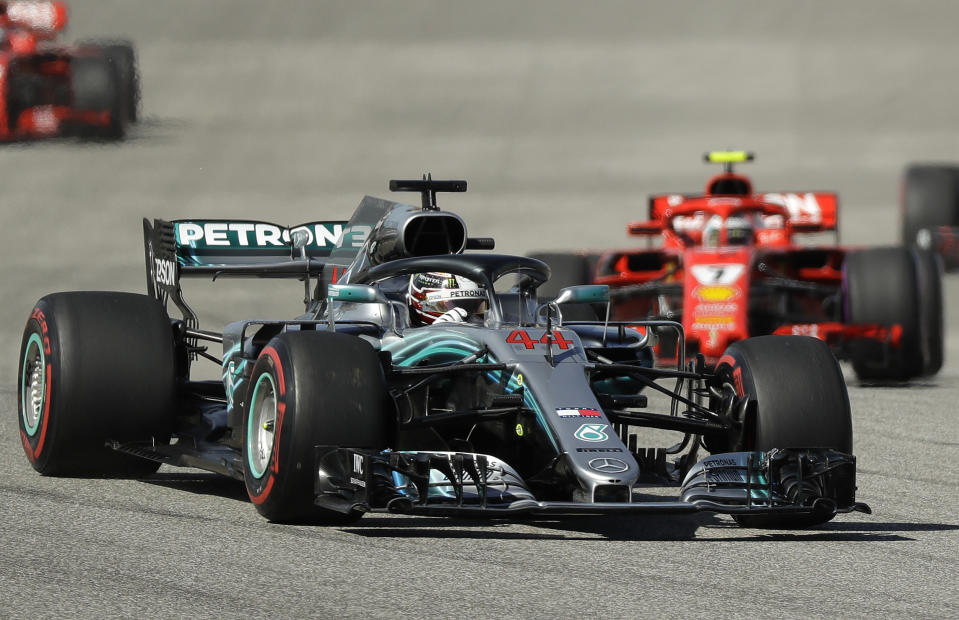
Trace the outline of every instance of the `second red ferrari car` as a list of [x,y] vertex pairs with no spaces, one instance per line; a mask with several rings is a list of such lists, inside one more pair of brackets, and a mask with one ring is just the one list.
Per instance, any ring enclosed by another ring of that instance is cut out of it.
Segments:
[[67,135],[76,135],[99,139],[118,139],[124,136],[129,125],[137,120],[139,85],[134,48],[130,42],[122,40],[89,41],[67,46],[55,41],[67,24],[67,8],[63,2],[22,0],[0,3],[0,141],[22,140]]
[[[939,258],[918,248],[896,247],[850,248],[835,243],[800,244],[797,237],[805,233],[836,233],[838,218],[838,196],[832,192],[755,192],[750,179],[733,171],[734,164],[752,160],[752,153],[738,151],[706,153],[706,161],[723,164],[723,172],[710,178],[702,194],[659,194],[649,197],[649,219],[628,224],[628,232],[651,240],[645,247],[590,252],[534,253],[554,270],[553,288],[580,283],[609,284],[614,302],[611,318],[618,320],[657,318],[681,323],[685,331],[684,354],[702,354],[707,364],[717,365],[726,346],[749,336],[768,334],[796,334],[816,337],[829,343],[838,357],[850,360],[858,377],[864,380],[904,380],[938,373],[943,359],[941,270]],[[676,360],[680,343],[662,337],[657,351],[661,359]]]

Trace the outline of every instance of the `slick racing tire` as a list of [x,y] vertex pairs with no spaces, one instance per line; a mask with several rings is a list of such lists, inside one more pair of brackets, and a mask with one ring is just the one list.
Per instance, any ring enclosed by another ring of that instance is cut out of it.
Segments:
[[117,66],[103,53],[92,55],[77,56],[71,60],[71,86],[73,107],[78,111],[99,114],[108,113],[108,122],[104,124],[79,123],[74,126],[75,133],[83,138],[109,140],[117,140],[124,137],[128,121],[127,107],[124,103],[122,89]]
[[[843,280],[845,321],[850,324],[900,325],[902,329],[898,346],[866,339],[856,340],[847,345],[847,354],[860,381],[905,381],[928,373],[936,364],[934,352],[928,362],[924,360],[923,349],[939,349],[938,358],[940,367],[942,340],[941,315],[937,322],[933,315],[941,313],[941,286],[928,263],[919,260],[919,255],[910,248],[900,247],[869,248],[849,253],[843,265]],[[920,274],[923,290],[920,294]]]
[[[556,298],[562,289],[571,286],[588,284],[592,283],[596,257],[577,253],[531,253],[530,257],[546,263],[550,268],[550,278],[537,289],[537,296],[542,303]],[[564,321],[585,320],[590,321],[599,319],[597,306],[586,304],[563,304],[561,308]]]
[[[951,227],[959,226],[959,167],[947,165],[929,165],[920,164],[909,166],[905,172],[902,191],[902,243],[907,246],[918,245],[926,249],[935,249],[930,246],[935,241],[925,232],[942,226]],[[959,248],[953,248],[943,255],[946,268],[951,270],[959,267]]]
[[135,49],[132,41],[121,39],[117,40],[89,40],[81,42],[77,45],[91,47],[98,50],[114,68],[117,76],[121,102],[125,108],[127,120],[131,125],[139,121],[140,85],[138,67]]
[[249,496],[259,513],[272,522],[343,523],[361,516],[358,512],[346,515],[317,507],[314,503],[314,486],[316,473],[314,447],[320,445],[383,450],[388,444],[389,407],[382,368],[375,350],[365,340],[340,333],[304,331],[284,333],[272,339],[260,354],[252,372],[249,391],[244,405],[243,446],[244,479]]
[[936,375],[942,367],[944,359],[944,327],[942,285],[942,260],[940,256],[930,251],[914,247],[912,251],[916,272],[920,341],[923,364],[921,375],[926,376]]
[[82,476],[143,477],[156,471],[160,463],[120,453],[106,446],[106,441],[128,442],[132,441],[167,442],[175,409],[174,342],[172,326],[162,305],[145,295],[111,292],[74,292],[48,295],[39,300],[29,318],[23,335],[18,378],[18,418],[22,445],[33,468],[45,475]]
[[[756,403],[755,418],[743,420],[743,435],[737,448],[748,451],[767,451],[774,448],[831,448],[851,455],[853,439],[849,399],[840,367],[825,343],[812,337],[771,335],[745,339],[731,345],[717,365],[716,375],[733,385],[740,396],[747,396]],[[801,516],[756,515],[736,515],[735,519],[740,525],[748,527],[785,528],[813,526],[830,520],[834,515],[813,514]]]

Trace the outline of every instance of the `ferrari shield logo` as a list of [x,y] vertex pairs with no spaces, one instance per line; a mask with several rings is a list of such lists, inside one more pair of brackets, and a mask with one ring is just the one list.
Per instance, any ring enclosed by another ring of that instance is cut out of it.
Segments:
[[608,437],[604,430],[609,425],[601,424],[582,424],[574,434],[574,437],[580,440],[588,442],[599,442],[606,441]]

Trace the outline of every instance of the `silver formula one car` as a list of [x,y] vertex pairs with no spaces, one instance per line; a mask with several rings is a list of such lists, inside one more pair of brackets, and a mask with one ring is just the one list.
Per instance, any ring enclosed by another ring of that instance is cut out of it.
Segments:
[[[492,254],[492,239],[468,237],[463,219],[436,207],[436,192],[466,190],[466,182],[425,179],[391,182],[392,190],[421,192],[421,207],[366,196],[348,222],[316,222],[287,229],[261,221],[144,221],[149,295],[106,292],[56,293],[40,299],[27,322],[20,356],[19,423],[24,450],[36,471],[53,475],[144,476],[164,464],[201,468],[244,481],[250,498],[262,516],[278,522],[341,522],[371,511],[453,516],[564,515],[711,511],[730,514],[743,525],[785,527],[823,523],[839,513],[870,510],[857,501],[849,401],[838,365],[823,341],[795,335],[749,338],[731,345],[715,367],[708,370],[701,356],[664,369],[653,365],[652,348],[661,333],[683,339],[681,324],[670,322],[563,321],[563,311],[578,304],[609,305],[606,285],[571,286],[547,303],[537,304],[536,289],[549,278],[549,267],[533,258]],[[306,312],[296,319],[241,319],[216,332],[203,330],[181,294],[181,277],[290,277],[305,281]],[[191,379],[191,367],[205,358],[222,368],[222,382]],[[182,318],[170,320],[167,307],[176,307]],[[652,493],[654,485],[676,491]]]

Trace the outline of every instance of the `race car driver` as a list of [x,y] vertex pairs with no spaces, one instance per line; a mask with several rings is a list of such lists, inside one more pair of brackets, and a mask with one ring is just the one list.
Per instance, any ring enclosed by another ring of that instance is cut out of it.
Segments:
[[467,278],[447,273],[429,272],[416,274],[410,277],[407,294],[407,301],[414,324],[421,325],[449,322],[463,323],[468,322],[482,322],[488,305],[487,293],[483,286]]
[[[703,229],[703,247],[714,248],[726,245],[732,246],[737,245],[749,245],[753,243],[754,226],[747,215],[732,215],[724,219],[721,215],[713,215],[707,222]],[[725,228],[725,239],[722,238],[722,233]]]

